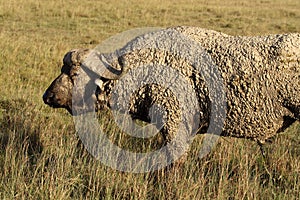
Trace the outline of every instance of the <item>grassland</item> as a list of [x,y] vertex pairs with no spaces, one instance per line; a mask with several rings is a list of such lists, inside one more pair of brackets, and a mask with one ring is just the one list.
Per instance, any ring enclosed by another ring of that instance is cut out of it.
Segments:
[[92,48],[106,38],[122,31],[137,27],[187,25],[212,29],[235,35],[260,35],[277,33],[300,32],[300,1],[290,0],[178,0],[154,1],[124,0],[83,1],[35,0],[0,0],[0,163],[0,199],[300,199],[300,124],[296,123],[284,133],[275,137],[273,143],[265,147],[269,158],[264,161],[257,145],[253,142],[241,139],[229,138],[221,138],[213,152],[203,159],[197,157],[201,142],[201,135],[194,140],[187,162],[174,172],[160,175],[155,184],[149,174],[138,174],[122,173],[105,166],[88,154],[75,133],[72,119],[64,110],[53,110],[43,104],[41,96],[53,78],[59,74],[63,55],[72,48],[85,47]]

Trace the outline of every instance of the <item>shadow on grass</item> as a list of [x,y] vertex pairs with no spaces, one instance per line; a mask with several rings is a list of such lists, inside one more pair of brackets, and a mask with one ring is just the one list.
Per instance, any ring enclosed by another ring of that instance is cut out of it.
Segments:
[[26,154],[26,156],[29,156],[30,160],[34,162],[41,153],[43,149],[40,139],[39,135],[41,131],[40,123],[35,123],[38,117],[35,112],[35,105],[31,104],[23,99],[18,99],[16,100],[0,100],[0,151],[3,152],[7,150],[7,148],[12,148],[13,150],[17,150],[21,153]]

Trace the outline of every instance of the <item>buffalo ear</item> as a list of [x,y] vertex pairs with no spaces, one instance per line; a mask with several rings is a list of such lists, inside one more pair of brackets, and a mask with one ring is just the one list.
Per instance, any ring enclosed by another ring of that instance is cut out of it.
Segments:
[[104,91],[104,82],[100,79],[96,79],[95,82],[95,84],[99,87],[101,91]]

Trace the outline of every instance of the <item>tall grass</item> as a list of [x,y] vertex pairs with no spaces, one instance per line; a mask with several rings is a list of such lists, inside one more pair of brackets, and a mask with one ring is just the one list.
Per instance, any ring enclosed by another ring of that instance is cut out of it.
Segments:
[[220,138],[213,152],[203,159],[196,158],[201,147],[202,136],[198,136],[193,142],[186,163],[170,172],[160,172],[155,179],[149,174],[135,174],[118,172],[95,160],[85,149],[75,132],[72,119],[65,111],[51,109],[44,105],[41,98],[44,91],[53,78],[59,74],[62,57],[69,49],[81,47],[93,48],[104,39],[119,32],[136,27],[187,25],[212,29],[235,35],[250,35],[293,32],[300,32],[300,2],[292,0],[277,0],[269,1],[255,0],[251,1],[241,0],[215,0],[141,1],[135,0],[113,1],[97,1],[93,0],[83,1],[59,1],[19,0],[5,1],[1,0],[0,7],[0,126],[0,199],[7,199],[271,199],[300,199],[300,126],[298,122],[285,132],[275,137],[273,143],[266,146],[267,160],[264,160],[256,143],[247,140],[231,138]]

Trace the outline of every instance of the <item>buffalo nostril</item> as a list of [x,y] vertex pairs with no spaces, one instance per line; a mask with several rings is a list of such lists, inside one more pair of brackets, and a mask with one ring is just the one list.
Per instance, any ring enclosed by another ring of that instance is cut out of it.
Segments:
[[43,95],[42,97],[44,101],[47,99],[47,90]]
[[51,104],[53,102],[54,98],[54,94],[50,92],[48,92],[46,91],[43,95],[43,100],[45,104]]

